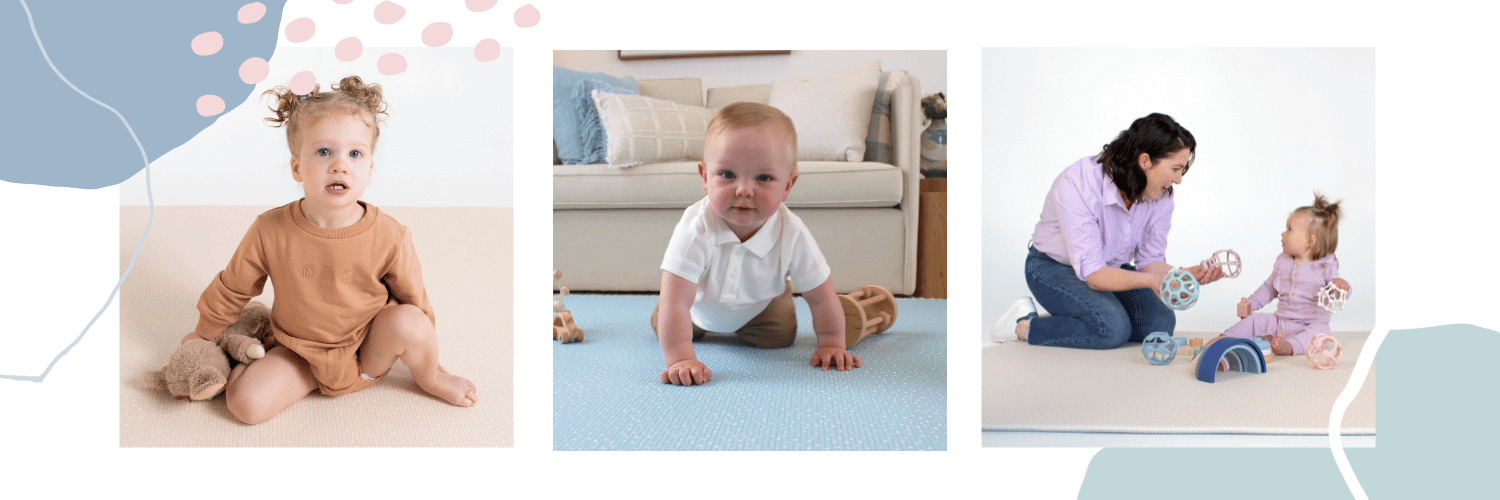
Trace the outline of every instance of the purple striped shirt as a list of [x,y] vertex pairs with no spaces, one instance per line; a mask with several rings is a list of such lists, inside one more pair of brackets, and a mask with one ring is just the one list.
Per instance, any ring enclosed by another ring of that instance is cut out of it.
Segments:
[[1087,280],[1088,276],[1107,266],[1118,268],[1133,261],[1138,269],[1164,259],[1174,204],[1170,195],[1154,200],[1145,197],[1128,211],[1116,185],[1104,175],[1101,164],[1092,157],[1085,157],[1066,168],[1055,180],[1045,201],[1041,216],[1032,237],[1032,246],[1057,261],[1072,266],[1080,280]]

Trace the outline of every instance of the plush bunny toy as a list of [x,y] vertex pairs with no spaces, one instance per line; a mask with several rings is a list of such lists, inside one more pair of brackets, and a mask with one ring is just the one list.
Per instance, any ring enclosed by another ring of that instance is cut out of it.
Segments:
[[264,356],[267,347],[274,345],[270,325],[270,309],[262,303],[254,301],[249,303],[242,313],[238,321],[228,327],[213,341],[193,339],[181,344],[162,370],[145,372],[142,378],[147,385],[156,388],[164,388],[178,400],[208,400],[219,394],[225,387],[230,370],[229,357],[241,363],[247,363]]

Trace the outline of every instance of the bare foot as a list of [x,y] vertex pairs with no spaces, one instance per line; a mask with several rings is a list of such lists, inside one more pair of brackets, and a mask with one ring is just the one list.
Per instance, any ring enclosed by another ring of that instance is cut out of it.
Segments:
[[1271,339],[1272,352],[1276,355],[1284,356],[1293,354],[1293,350],[1291,344],[1284,339],[1279,335],[1277,335]]
[[448,373],[444,370],[438,373],[430,380],[425,381],[420,379],[417,380],[418,385],[426,392],[442,399],[454,405],[468,407],[477,403],[477,386],[470,381],[462,377]]
[[1015,330],[1018,340],[1023,341],[1027,341],[1027,335],[1029,332],[1029,319],[1017,322],[1016,330]]

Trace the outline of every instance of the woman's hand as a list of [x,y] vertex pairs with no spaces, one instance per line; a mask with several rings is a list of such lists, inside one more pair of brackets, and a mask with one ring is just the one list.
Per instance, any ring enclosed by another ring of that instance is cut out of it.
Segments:
[[1188,271],[1202,286],[1222,279],[1225,275],[1221,267],[1217,266],[1206,269],[1201,265],[1185,268],[1183,269]]

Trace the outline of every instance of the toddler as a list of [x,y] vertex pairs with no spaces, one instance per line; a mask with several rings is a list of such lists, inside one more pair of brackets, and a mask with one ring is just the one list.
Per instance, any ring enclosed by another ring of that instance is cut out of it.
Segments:
[[271,325],[276,345],[257,361],[235,367],[226,388],[229,411],[239,420],[252,425],[269,419],[314,390],[333,396],[369,388],[386,374],[399,357],[424,391],[458,406],[469,406],[478,401],[476,385],[439,367],[434,313],[425,290],[410,230],[377,208],[359,200],[373,177],[373,156],[380,132],[378,115],[385,114],[381,88],[350,75],[325,93],[315,88],[303,97],[282,86],[265,92],[276,99],[270,124],[286,127],[292,177],[303,185],[304,198],[263,213],[253,222],[230,261],[201,295],[197,307],[201,317],[192,338],[212,339],[237,319],[248,301],[261,293],[268,277],[276,288]]
[[[1250,298],[1242,298],[1237,307],[1237,315],[1243,319],[1226,331],[1225,336],[1247,339],[1254,337],[1270,339],[1273,353],[1279,355],[1302,354],[1314,335],[1330,333],[1329,323],[1332,313],[1317,304],[1319,291],[1329,282],[1348,293],[1350,284],[1339,276],[1339,264],[1334,252],[1337,246],[1339,221],[1341,216],[1340,202],[1328,203],[1322,195],[1316,193],[1313,205],[1296,208],[1289,216],[1282,237],[1283,252],[1276,260],[1271,276]],[[1276,313],[1251,313],[1269,303],[1273,299],[1278,299]]]
[[692,342],[709,331],[732,332],[758,348],[785,348],[795,341],[797,326],[789,281],[801,290],[810,307],[817,339],[812,366],[842,370],[860,367],[860,359],[846,351],[842,307],[834,292],[830,269],[806,226],[783,205],[798,177],[796,166],[796,131],[789,117],[768,105],[742,102],[723,107],[708,124],[703,160],[697,164],[706,197],[687,209],[675,229],[662,263],[662,294],[650,320],[661,344],[667,368],[660,375],[661,382],[687,386],[709,382],[713,372],[696,358]]

